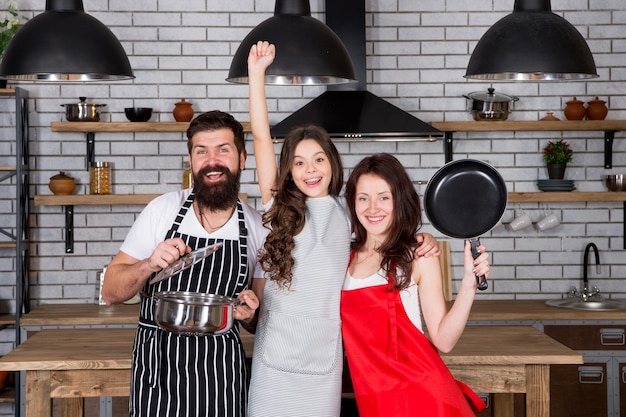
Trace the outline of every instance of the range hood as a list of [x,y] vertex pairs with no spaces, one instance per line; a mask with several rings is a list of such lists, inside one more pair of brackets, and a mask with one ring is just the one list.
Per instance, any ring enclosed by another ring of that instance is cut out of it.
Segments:
[[401,138],[425,138],[433,141],[444,136],[442,132],[394,105],[366,90],[365,12],[365,0],[326,0],[326,24],[341,38],[351,57],[358,82],[354,84],[345,84],[328,87],[328,90],[271,128],[271,136],[277,138],[284,138],[290,130],[295,127],[313,123],[324,127],[332,138],[372,138],[376,140],[397,140]]

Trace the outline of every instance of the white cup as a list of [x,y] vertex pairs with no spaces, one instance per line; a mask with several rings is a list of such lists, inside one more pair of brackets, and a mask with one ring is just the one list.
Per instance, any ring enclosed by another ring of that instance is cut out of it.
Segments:
[[550,213],[536,223],[537,228],[539,231],[543,231],[551,229],[556,227],[560,225],[560,221],[558,217],[554,213]]
[[519,231],[528,227],[532,225],[532,222],[530,218],[526,213],[522,213],[513,219],[509,224],[509,228],[513,231]]

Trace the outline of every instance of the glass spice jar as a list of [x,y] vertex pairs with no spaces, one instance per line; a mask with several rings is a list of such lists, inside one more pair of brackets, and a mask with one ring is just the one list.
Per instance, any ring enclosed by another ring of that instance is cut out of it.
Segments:
[[184,170],[182,178],[182,188],[185,189],[193,187],[193,174],[191,170],[189,161],[185,161],[184,160],[183,165]]
[[91,163],[90,170],[90,194],[110,194],[110,169],[109,162],[100,161],[96,161]]

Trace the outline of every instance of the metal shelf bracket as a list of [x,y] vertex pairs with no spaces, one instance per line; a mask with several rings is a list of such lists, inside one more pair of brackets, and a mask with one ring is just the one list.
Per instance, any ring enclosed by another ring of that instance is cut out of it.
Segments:
[[612,168],[612,150],[615,133],[615,131],[604,131],[604,169],[608,169]]

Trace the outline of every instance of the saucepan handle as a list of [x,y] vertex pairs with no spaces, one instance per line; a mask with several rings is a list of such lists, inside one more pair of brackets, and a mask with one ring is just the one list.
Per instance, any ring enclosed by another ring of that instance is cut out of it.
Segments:
[[[474,259],[478,258],[480,254],[478,248],[480,244],[479,238],[470,238],[469,240],[470,242],[472,255]],[[476,274],[477,284],[479,290],[483,291],[488,288],[488,284],[485,275],[480,275],[480,276]]]

